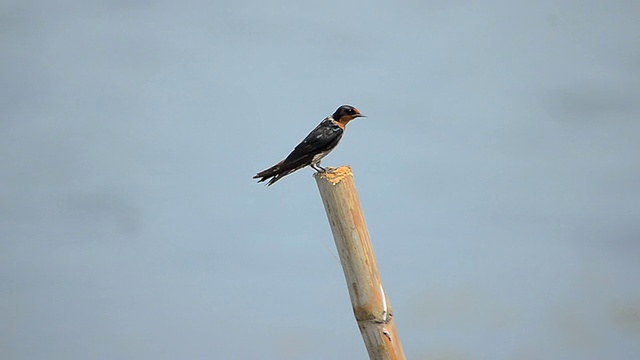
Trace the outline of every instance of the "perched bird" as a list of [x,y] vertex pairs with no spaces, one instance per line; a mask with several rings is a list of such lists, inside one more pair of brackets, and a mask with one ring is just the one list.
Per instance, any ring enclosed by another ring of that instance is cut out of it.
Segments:
[[327,117],[314,129],[295,148],[286,158],[273,166],[256,174],[253,178],[261,182],[268,180],[268,186],[273,184],[283,177],[306,166],[310,166],[318,172],[324,172],[327,170],[319,165],[321,160],[333,150],[338,144],[344,132],[347,123],[356,118],[365,116],[361,114],[359,110],[352,106],[348,105],[342,105],[332,115]]

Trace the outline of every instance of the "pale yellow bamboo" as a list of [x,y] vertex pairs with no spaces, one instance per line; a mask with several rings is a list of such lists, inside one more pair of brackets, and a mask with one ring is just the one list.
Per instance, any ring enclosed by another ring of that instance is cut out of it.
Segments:
[[324,173],[318,173],[314,175],[327,214],[343,269],[355,317],[371,360],[401,360],[405,358],[393,317],[391,305],[382,285],[376,261],[350,167],[344,166]]

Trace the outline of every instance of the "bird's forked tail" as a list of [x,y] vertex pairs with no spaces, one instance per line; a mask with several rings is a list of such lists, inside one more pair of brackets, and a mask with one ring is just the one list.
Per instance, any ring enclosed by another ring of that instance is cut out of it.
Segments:
[[258,183],[268,180],[267,187],[273,184],[281,178],[287,175],[293,171],[291,170],[285,169],[282,167],[284,160],[275,165],[256,174],[253,178],[258,179]]

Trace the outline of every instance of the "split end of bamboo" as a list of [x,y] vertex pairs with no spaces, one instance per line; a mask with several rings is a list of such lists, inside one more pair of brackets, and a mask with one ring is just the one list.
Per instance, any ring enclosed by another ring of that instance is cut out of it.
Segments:
[[331,185],[335,185],[339,183],[344,179],[348,177],[352,177],[353,175],[351,168],[352,167],[348,166],[342,166],[335,168],[327,167],[327,172],[318,172],[313,175],[317,179],[323,179],[331,183]]

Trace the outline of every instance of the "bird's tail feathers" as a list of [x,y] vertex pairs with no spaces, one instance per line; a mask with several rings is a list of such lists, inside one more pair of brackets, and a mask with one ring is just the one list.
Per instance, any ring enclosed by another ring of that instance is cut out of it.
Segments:
[[259,179],[258,182],[269,180],[267,184],[268,186],[273,184],[277,181],[283,177],[296,171],[308,165],[311,159],[303,158],[292,160],[286,159],[265,170],[262,171],[255,175],[254,178]]
[[258,183],[268,180],[267,186],[271,185],[277,181],[284,176],[292,172],[291,170],[283,169],[282,167],[284,160],[275,165],[256,174],[253,178],[258,179]]
[[[279,173],[272,177],[270,179],[266,185],[269,186],[271,186],[272,185],[283,177],[294,171],[292,170],[289,170]],[[263,181],[265,180],[261,180],[258,182]]]
[[283,163],[283,161],[282,161],[269,168],[257,173],[253,178],[257,178],[268,177],[266,178],[273,176],[278,173]]

